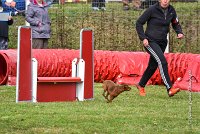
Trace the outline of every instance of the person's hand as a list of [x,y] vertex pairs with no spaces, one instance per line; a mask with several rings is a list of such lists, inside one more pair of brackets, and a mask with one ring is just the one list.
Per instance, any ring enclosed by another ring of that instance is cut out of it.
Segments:
[[8,20],[11,20],[12,18],[12,16],[10,16],[9,15]]
[[40,22],[38,22],[38,26],[41,27],[42,25],[42,23]]
[[10,6],[14,8],[16,6],[16,2],[14,1],[13,0],[10,4]]
[[145,47],[149,45],[149,43],[147,39],[144,39],[143,42],[143,44]]
[[177,36],[178,39],[181,39],[185,36],[181,33],[179,33]]

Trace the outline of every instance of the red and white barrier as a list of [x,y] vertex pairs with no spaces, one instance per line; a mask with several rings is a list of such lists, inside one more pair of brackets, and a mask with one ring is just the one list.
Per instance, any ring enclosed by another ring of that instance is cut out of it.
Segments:
[[44,102],[67,101],[74,101],[76,100],[83,101],[87,99],[93,99],[93,88],[94,80],[93,53],[94,49],[93,44],[93,33],[91,29],[82,29],[80,33],[80,57],[76,58],[72,61],[72,77],[38,77],[37,75],[38,67],[37,63],[37,59],[32,58],[32,47],[31,27],[19,27],[18,32],[18,48],[17,69],[16,92],[16,102],[26,101],[35,102]]
[[18,32],[18,46],[17,55],[18,53],[17,60],[17,70],[16,89],[16,101],[32,101],[32,50],[31,52],[32,46],[32,39],[31,28],[27,27],[19,27]]

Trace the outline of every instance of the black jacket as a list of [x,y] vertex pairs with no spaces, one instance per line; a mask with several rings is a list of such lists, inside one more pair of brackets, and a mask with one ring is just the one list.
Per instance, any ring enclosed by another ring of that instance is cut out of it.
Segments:
[[8,21],[0,21],[0,37],[4,37],[8,38],[8,35],[9,25],[12,25],[13,23],[13,19],[12,19]]
[[[166,14],[165,14],[163,9],[160,7],[159,2],[158,2],[146,10],[139,18],[136,23],[136,29],[139,37],[142,42],[145,38],[149,40],[158,40],[156,41],[166,40],[167,38],[167,34],[169,31],[169,26],[171,22],[173,28],[177,34],[180,33],[182,33],[182,31],[181,27],[177,18],[176,12],[173,6],[169,5],[168,9],[166,10]],[[143,27],[143,26],[147,21],[147,25],[145,33]]]

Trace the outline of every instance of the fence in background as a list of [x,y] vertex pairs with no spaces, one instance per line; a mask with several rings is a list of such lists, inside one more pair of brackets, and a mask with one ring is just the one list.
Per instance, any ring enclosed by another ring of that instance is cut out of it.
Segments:
[[[113,2],[108,1],[106,4],[106,10],[93,11],[91,2],[69,3],[65,3],[64,5],[60,5],[56,3],[51,6],[49,10],[49,13],[51,17],[52,25],[52,35],[49,44],[49,48],[67,48],[78,49],[79,45],[79,32],[81,28],[89,27],[94,30],[94,45],[95,49],[102,50],[134,51],[143,51],[143,48],[135,30],[135,23],[137,19],[145,9],[140,11],[136,11],[132,9],[124,11],[123,8],[123,4],[120,2]],[[200,53],[200,48],[199,44],[200,36],[200,6],[199,2],[188,2],[170,2],[176,8],[185,36],[184,40],[177,40],[175,32],[174,33],[171,27],[170,34],[170,52],[185,52]],[[16,26],[25,24],[23,16],[14,16],[15,22],[10,29],[10,47],[16,48],[16,42],[17,42],[15,38],[17,33]],[[133,6],[132,3],[129,3],[130,7]]]

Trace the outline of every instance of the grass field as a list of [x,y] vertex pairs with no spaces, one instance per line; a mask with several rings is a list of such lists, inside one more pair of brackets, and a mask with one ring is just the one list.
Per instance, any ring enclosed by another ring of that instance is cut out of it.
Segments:
[[[15,87],[5,86],[0,86],[0,133],[3,134],[115,134],[133,134],[137,133],[146,134],[192,134],[190,133],[199,134],[200,132],[200,100],[199,102],[200,94],[198,93],[192,93],[192,101],[191,105],[189,103],[189,92],[183,91],[171,98],[168,97],[164,86],[149,86],[146,88],[147,92],[147,97],[140,97],[135,87],[132,86],[132,90],[128,92],[124,92],[111,103],[107,103],[101,94],[102,94],[101,84],[95,82],[94,91],[94,100],[79,102],[39,103],[15,103]],[[192,111],[188,110],[190,106],[192,106]],[[189,119],[191,114],[192,119]]]

